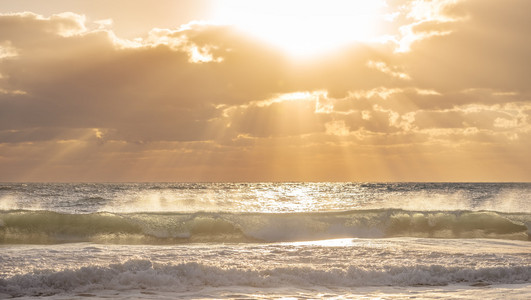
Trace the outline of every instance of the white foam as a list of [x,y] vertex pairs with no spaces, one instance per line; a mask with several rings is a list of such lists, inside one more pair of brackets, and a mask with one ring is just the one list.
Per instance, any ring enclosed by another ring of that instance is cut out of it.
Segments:
[[95,290],[114,290],[156,288],[172,291],[181,291],[192,287],[196,288],[230,286],[273,287],[285,286],[296,287],[322,286],[329,287],[384,286],[410,286],[419,285],[436,286],[460,283],[475,284],[479,283],[490,284],[527,283],[531,282],[531,266],[522,266],[483,268],[468,268],[433,265],[398,266],[386,265],[376,268],[349,266],[345,268],[332,267],[325,269],[318,269],[310,267],[289,266],[264,269],[243,269],[232,266],[220,267],[197,263],[169,264],[154,264],[148,260],[131,260],[124,263],[105,266],[95,266],[59,271],[44,271],[14,276],[0,281],[0,292],[13,296],[46,295],[68,292],[85,292]]

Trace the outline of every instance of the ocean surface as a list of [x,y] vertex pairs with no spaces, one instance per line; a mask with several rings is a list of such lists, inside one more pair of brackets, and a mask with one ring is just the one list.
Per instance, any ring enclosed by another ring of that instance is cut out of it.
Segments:
[[286,298],[309,299],[339,299],[362,298],[397,299],[407,298],[456,299],[529,299],[531,292],[531,183],[107,183],[79,183],[71,184],[43,183],[0,183],[0,299],[10,297],[65,299],[79,298],[144,299],[269,299]]

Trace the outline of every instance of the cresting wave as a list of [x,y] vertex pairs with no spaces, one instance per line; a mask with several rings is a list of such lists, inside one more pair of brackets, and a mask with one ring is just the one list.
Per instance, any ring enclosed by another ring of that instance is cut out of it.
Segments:
[[155,288],[159,290],[179,291],[208,286],[220,287],[227,286],[276,287],[288,286],[294,287],[310,287],[315,286],[338,287],[373,286],[412,286],[421,285],[436,286],[454,284],[482,285],[512,283],[528,283],[531,279],[531,266],[494,267],[490,268],[464,268],[435,265],[395,266],[383,266],[373,269],[351,266],[343,268],[317,269],[309,267],[278,267],[266,269],[241,269],[233,267],[223,267],[194,263],[170,264],[157,264],[147,260],[131,260],[124,263],[64,270],[60,271],[41,271],[18,275],[5,279],[0,279],[0,293],[14,296],[44,296],[67,292],[86,292],[96,290],[114,290]]
[[5,244],[27,243],[32,244],[47,244],[77,242],[115,243],[120,244],[163,244],[209,242],[275,242],[315,240],[338,238],[377,238],[407,236],[412,237],[443,238],[495,238],[521,240],[530,240],[531,232],[531,214],[504,213],[487,211],[409,211],[393,209],[361,210],[337,212],[273,214],[265,213],[122,213],[65,214],[47,211],[30,211],[22,210],[0,211],[0,243]]

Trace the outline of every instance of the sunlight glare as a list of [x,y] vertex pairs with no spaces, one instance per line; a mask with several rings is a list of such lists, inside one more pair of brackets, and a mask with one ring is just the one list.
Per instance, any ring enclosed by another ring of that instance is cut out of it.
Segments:
[[213,11],[217,22],[234,26],[268,42],[294,56],[305,56],[318,54],[358,41],[369,41],[375,38],[381,9],[385,6],[385,2],[380,0],[369,1],[361,0],[331,0],[327,1],[313,0],[271,0],[265,1],[231,0],[220,3]]

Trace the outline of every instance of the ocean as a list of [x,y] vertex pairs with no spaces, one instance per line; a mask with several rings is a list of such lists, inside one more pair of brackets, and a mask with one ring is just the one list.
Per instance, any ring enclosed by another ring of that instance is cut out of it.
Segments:
[[529,299],[531,292],[531,183],[1,183],[0,188],[0,298],[80,299],[84,298],[137,299],[338,299],[364,298],[391,299],[415,298],[432,299]]

